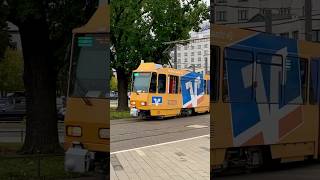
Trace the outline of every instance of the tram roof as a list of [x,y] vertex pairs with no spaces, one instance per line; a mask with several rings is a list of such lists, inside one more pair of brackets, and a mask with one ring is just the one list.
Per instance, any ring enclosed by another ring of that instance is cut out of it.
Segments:
[[149,63],[141,63],[139,67],[133,72],[155,72],[159,73],[170,74],[174,75],[179,76],[185,75],[186,73],[191,72],[191,71],[183,69],[181,70],[179,70],[172,68],[163,67],[162,65],[151,62],[147,62]]
[[106,5],[108,4],[102,4],[104,5],[100,5],[88,22],[88,23],[81,27],[73,29],[73,33],[109,33],[110,31],[110,6]]

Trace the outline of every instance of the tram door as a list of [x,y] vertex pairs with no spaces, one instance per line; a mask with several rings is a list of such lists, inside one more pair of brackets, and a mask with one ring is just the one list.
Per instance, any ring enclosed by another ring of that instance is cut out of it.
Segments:
[[320,68],[320,58],[312,58],[310,62],[310,71],[309,90],[309,101],[310,105],[316,106],[318,108],[315,108],[317,113],[316,113],[318,126],[318,157],[319,159],[320,149],[320,142],[319,144],[320,134],[319,130],[320,126],[320,121],[319,117],[320,117],[319,111],[320,89],[320,72],[319,74]]

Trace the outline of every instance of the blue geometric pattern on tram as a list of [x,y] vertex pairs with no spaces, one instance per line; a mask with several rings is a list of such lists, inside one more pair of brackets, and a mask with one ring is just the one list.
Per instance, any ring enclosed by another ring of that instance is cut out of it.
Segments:
[[[227,61],[226,65],[229,88],[228,88],[231,107],[233,132],[233,136],[236,137],[256,124],[260,121],[260,115],[258,107],[254,97],[255,94],[252,81],[244,78],[242,72],[245,67],[251,69],[253,74],[253,64],[252,57],[254,57],[260,52],[275,53],[284,48],[287,48],[288,53],[295,54],[298,52],[297,41],[268,35],[261,33],[239,42],[230,47],[245,50],[251,53],[241,53],[233,51],[225,51],[225,56],[228,58],[243,59],[246,61]],[[280,108],[287,104],[287,103],[300,96],[300,82],[297,82],[296,76],[299,75],[299,61],[295,60],[290,63],[290,69],[287,69],[287,77],[285,87],[283,88],[286,92],[285,98],[281,98],[281,92],[279,89],[279,102],[275,102]],[[268,100],[267,104],[270,104],[270,88],[271,68],[262,64],[261,64],[263,83]],[[264,61],[271,63],[272,61],[272,56],[265,56]],[[244,81],[251,81],[251,87],[245,87]],[[283,85],[280,82],[280,87]],[[291,88],[295,90],[288,90]]]
[[191,82],[192,86],[192,92],[195,93],[195,84],[195,80],[200,77],[200,82],[201,82],[199,87],[196,87],[197,89],[197,96],[198,96],[203,93],[204,93],[204,83],[203,74],[192,72],[189,73],[181,77],[181,88],[183,99],[183,106],[193,100],[191,98],[190,90],[187,86],[187,83],[190,82]]

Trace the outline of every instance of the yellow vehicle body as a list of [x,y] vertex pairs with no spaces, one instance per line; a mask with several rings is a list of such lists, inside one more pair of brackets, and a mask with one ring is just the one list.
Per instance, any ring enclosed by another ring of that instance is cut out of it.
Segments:
[[211,170],[215,171],[234,166],[245,166],[251,168],[258,167],[268,160],[277,160],[281,162],[299,161],[310,158],[318,159],[319,155],[319,67],[320,60],[320,44],[274,36],[269,34],[250,30],[233,28],[221,25],[212,25],[211,30],[211,61],[212,75],[218,77],[212,83],[210,124],[211,130]]
[[[87,158],[87,154],[93,155],[94,161],[103,161],[103,167],[108,166],[107,160],[110,152],[110,105],[108,89],[109,77],[108,78],[109,66],[109,59],[105,60],[108,56],[110,43],[110,11],[108,3],[99,6],[95,13],[86,25],[73,30],[73,42],[72,47],[68,88],[68,94],[65,119],[65,132],[64,147],[66,151],[66,155],[65,166],[67,170],[72,171],[83,172],[88,170],[86,166],[87,162],[83,161],[76,157],[77,152],[86,152],[83,157]],[[74,146],[81,147],[75,150]],[[84,166],[79,166],[82,162]],[[103,168],[104,172],[107,169]]]
[[[209,75],[203,75],[199,73],[195,73],[188,70],[179,70],[171,68],[165,68],[160,65],[153,63],[143,63],[132,73],[134,74],[133,78],[136,79],[134,76],[138,74],[143,74],[143,73],[152,75],[151,80],[154,76],[153,91],[151,91],[150,79],[146,78],[146,91],[136,91],[134,88],[136,81],[132,85],[133,87],[130,98],[130,109],[137,109],[143,116],[156,117],[169,117],[178,116],[187,111],[199,113],[209,112],[209,93],[207,84],[209,84]],[[159,80],[160,76],[163,77],[162,84],[165,84],[160,93],[159,84]],[[198,78],[200,83],[196,89],[193,82]],[[187,82],[190,85],[189,90],[185,88]],[[160,102],[156,102],[157,99]]]

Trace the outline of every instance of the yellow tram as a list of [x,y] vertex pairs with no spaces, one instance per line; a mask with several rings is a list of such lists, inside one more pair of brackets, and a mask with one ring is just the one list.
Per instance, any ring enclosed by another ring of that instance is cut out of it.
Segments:
[[91,171],[97,163],[106,172],[109,164],[110,148],[110,133],[108,88],[109,78],[109,54],[110,44],[109,35],[110,29],[109,8],[109,4],[104,4],[99,6],[97,10],[87,24],[82,27],[73,30],[72,53],[70,63],[67,106],[65,120],[65,141],[64,146],[66,150],[65,161],[65,168],[67,171],[82,172]]
[[194,113],[202,113],[209,112],[209,88],[210,80],[209,76],[202,73],[198,73],[187,70],[180,70],[164,67],[161,65],[153,63],[141,63],[139,67],[133,72],[132,79],[132,87],[130,101],[130,114],[135,117],[139,116],[143,118],[150,117],[172,117],[182,115],[190,115]]

